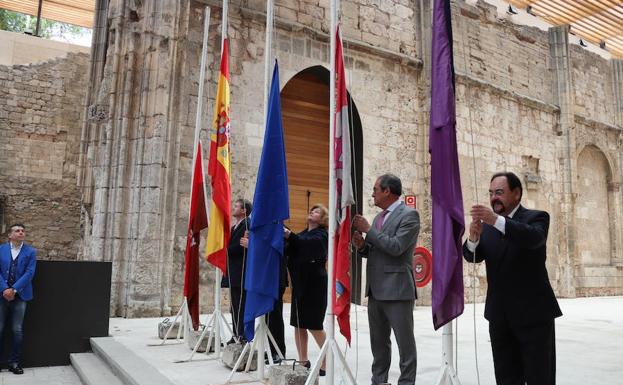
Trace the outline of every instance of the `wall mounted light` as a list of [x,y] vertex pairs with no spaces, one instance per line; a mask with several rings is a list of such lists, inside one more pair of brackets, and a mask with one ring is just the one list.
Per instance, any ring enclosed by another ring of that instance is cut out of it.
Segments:
[[519,13],[517,11],[513,9],[512,5],[509,4],[508,8],[506,12],[506,13],[510,15],[515,15]]

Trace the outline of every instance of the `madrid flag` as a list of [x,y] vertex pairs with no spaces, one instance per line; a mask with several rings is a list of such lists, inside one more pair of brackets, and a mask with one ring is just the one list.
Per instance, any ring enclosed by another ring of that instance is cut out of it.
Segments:
[[200,232],[208,226],[208,221],[206,210],[204,187],[205,186],[202,156],[202,148],[200,140],[197,145],[197,152],[195,156],[195,162],[193,166],[193,175],[191,191],[190,210],[187,240],[185,254],[184,291],[194,330],[198,330],[199,322],[199,254]]

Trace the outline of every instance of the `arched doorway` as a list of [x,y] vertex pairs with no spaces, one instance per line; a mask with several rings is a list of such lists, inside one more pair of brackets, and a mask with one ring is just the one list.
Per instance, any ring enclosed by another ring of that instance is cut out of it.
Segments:
[[608,160],[602,151],[594,146],[586,146],[579,154],[577,164],[577,196],[575,208],[576,212],[577,243],[578,259],[576,263],[576,295],[580,296],[605,295],[613,295],[617,293],[616,274],[616,267],[612,266],[613,239],[616,239],[612,218],[612,209],[615,197],[608,187],[611,181],[612,174]]
[[[287,82],[281,93],[282,115],[284,130],[289,188],[290,210],[290,219],[287,223],[288,227],[297,232],[302,231],[306,226],[306,219],[309,208],[318,202],[328,207],[329,175],[329,71],[321,66],[314,66],[300,72]],[[349,94],[349,101],[353,140],[353,176],[357,182],[354,187],[357,204],[357,212],[361,212],[362,144],[362,133],[361,122],[357,109]],[[353,260],[351,267],[353,301],[360,304],[361,262]]]

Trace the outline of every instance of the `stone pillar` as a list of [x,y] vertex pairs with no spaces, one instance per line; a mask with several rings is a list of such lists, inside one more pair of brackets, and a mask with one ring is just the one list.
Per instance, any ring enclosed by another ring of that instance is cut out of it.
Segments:
[[549,29],[550,60],[552,75],[554,103],[560,107],[559,134],[562,138],[558,146],[558,156],[562,170],[562,199],[560,204],[561,220],[560,248],[558,265],[560,274],[560,279],[558,287],[559,294],[565,297],[575,297],[575,285],[574,278],[576,266],[579,262],[576,257],[577,253],[575,238],[575,190],[574,185],[576,178],[576,151],[576,131],[574,117],[574,102],[573,81],[571,71],[569,44],[569,25],[562,25]]
[[614,103],[615,119],[615,124],[623,129],[623,60],[619,59],[610,59],[612,71]]
[[[431,42],[432,4],[431,0],[420,0],[415,2],[417,18],[419,26],[419,38],[417,42],[418,58],[422,63],[419,72],[418,90],[419,108],[416,113],[418,114],[418,126],[416,156],[417,175],[412,188],[417,197],[417,208],[422,218],[430,218],[430,207],[431,203],[430,190],[430,155],[428,151],[428,145],[430,106]],[[430,248],[431,230],[431,223],[422,223],[418,244],[425,245]]]
[[[615,124],[623,129],[623,60],[617,59],[611,59],[612,71],[615,119]],[[615,198],[615,213],[618,219],[615,229],[616,233],[616,249],[614,255],[614,263],[618,266],[623,266],[623,236],[621,235],[623,231],[623,194],[620,183],[615,182],[609,187],[615,194],[618,199]],[[613,175],[613,180],[623,181],[623,151],[619,151],[618,156],[618,175]],[[619,143],[618,148],[623,148],[623,130],[619,134]]]
[[171,308],[179,306],[183,255],[183,247],[176,247],[185,236],[188,211],[187,205],[193,144],[193,126],[196,102],[188,90],[195,92],[199,59],[202,24],[202,10],[191,8],[189,0],[171,0],[136,2],[98,0],[91,70],[91,87],[88,91],[89,119],[84,125],[81,152],[82,170],[78,183],[83,186],[84,240],[84,259],[113,262],[112,282],[111,315],[132,317],[170,314]]
[[[430,155],[428,150],[429,142],[430,95],[431,49],[432,0],[419,0],[414,2],[416,15],[419,26],[417,44],[417,55],[422,64],[419,70],[418,81],[418,110],[414,113],[418,115],[416,151],[416,177],[412,187],[417,199],[417,208],[422,219],[420,233],[418,239],[418,245],[431,249],[431,236],[432,225],[431,221],[432,207],[430,184]],[[431,304],[431,295],[432,285],[418,289],[419,303],[426,305]]]

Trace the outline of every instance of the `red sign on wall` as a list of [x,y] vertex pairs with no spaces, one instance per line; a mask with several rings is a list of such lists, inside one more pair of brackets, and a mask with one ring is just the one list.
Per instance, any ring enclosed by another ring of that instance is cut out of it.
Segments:
[[416,207],[416,196],[414,195],[406,195],[404,199],[404,201],[407,206],[415,209]]
[[415,282],[417,287],[423,287],[427,285],[432,278],[432,254],[426,248],[422,247],[418,247],[414,250],[413,269]]

